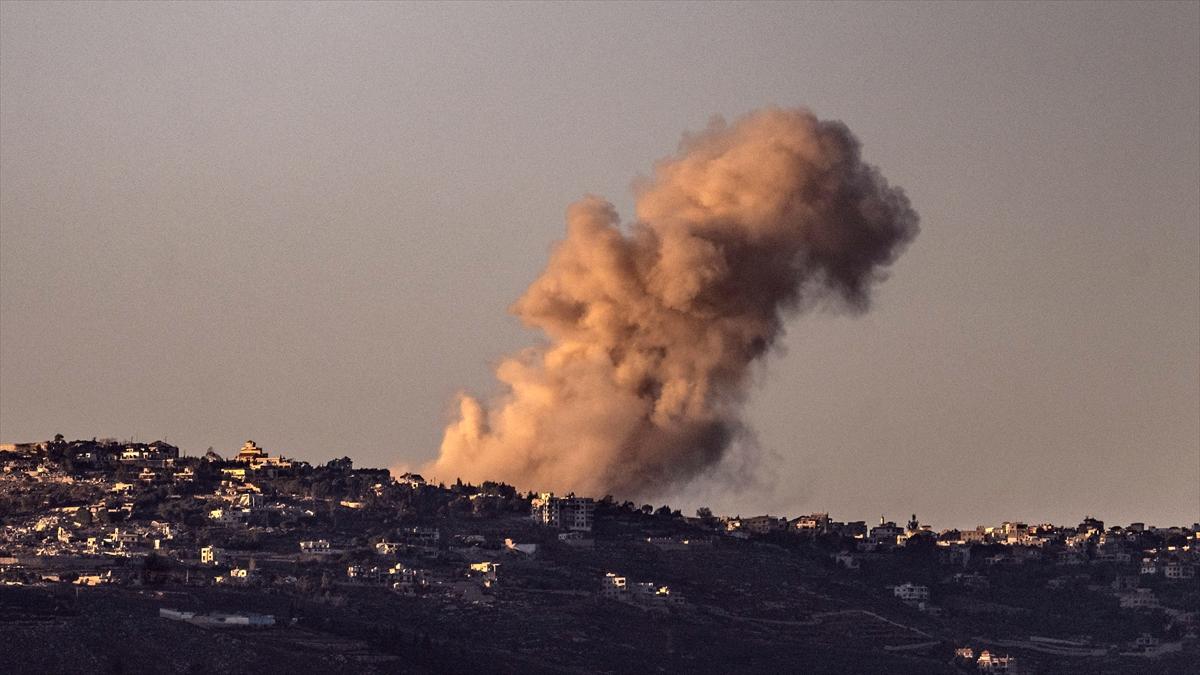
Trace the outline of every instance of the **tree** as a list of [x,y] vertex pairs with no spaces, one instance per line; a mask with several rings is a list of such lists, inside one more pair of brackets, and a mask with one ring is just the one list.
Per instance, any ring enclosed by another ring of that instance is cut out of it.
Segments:
[[330,460],[325,466],[327,468],[339,472],[347,472],[352,470],[353,462],[351,458],[344,456],[342,458]]

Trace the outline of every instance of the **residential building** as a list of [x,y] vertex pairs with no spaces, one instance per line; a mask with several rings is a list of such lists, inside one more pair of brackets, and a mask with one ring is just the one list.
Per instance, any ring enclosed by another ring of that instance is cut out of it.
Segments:
[[398,565],[389,570],[389,574],[394,579],[393,586],[394,589],[409,593],[415,593],[416,590],[426,588],[430,585],[432,575],[429,570],[410,568]]
[[787,520],[780,517],[775,517],[768,515],[763,515],[742,519],[740,528],[754,534],[766,534],[783,531],[787,528]]
[[1187,580],[1195,578],[1195,567],[1178,561],[1173,561],[1166,564],[1163,568],[1163,572],[1166,579],[1173,580]]
[[619,599],[625,596],[628,591],[627,581],[626,577],[616,575],[615,573],[610,572],[605,575],[601,582],[601,595],[606,598],[615,599]]
[[904,530],[891,521],[885,521],[883,516],[881,516],[879,525],[871,529],[869,538],[871,542],[877,545],[894,546],[898,543],[900,537],[904,534]]
[[908,603],[917,603],[929,601],[929,589],[927,586],[914,584],[909,581],[893,588],[894,596]]
[[1157,598],[1151,589],[1143,588],[1137,588],[1123,593],[1119,595],[1119,606],[1122,608],[1140,610],[1156,609],[1160,606]]
[[823,534],[832,530],[832,522],[828,513],[815,513],[807,515],[800,516],[788,522],[789,527],[794,531],[805,534]]
[[572,494],[565,498],[559,498],[550,493],[541,493],[531,502],[531,518],[536,522],[545,526],[581,532],[591,532],[594,521],[595,504],[593,499],[576,497]]
[[328,540],[320,539],[321,540],[299,541],[299,547],[302,553],[314,555],[327,555],[334,552]]
[[246,464],[252,464],[266,457],[267,455],[264,450],[256,445],[254,441],[248,440],[234,457],[233,461]]
[[1017,661],[1014,657],[993,655],[987,650],[982,650],[976,664],[978,671],[982,673],[1002,673],[1013,674],[1017,672]]
[[682,596],[677,593],[673,593],[668,586],[660,586],[651,582],[642,582],[633,585],[630,596],[634,602],[645,605],[658,606],[676,605],[683,602]]
[[476,563],[470,564],[470,572],[482,579],[484,588],[492,588],[498,583],[498,571],[499,563],[488,561]]
[[376,544],[375,548],[378,555],[393,555],[399,552],[404,545],[398,542],[381,541]]
[[200,548],[200,559],[202,564],[212,565],[216,565],[226,561],[225,552],[221,549],[211,545]]

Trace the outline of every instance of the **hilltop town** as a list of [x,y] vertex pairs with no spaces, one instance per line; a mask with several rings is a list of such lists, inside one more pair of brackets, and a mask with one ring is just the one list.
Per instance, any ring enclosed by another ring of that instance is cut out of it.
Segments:
[[827,514],[741,517],[622,502],[612,497],[523,493],[501,482],[432,484],[421,476],[355,466],[346,456],[318,466],[272,454],[252,441],[230,452],[189,456],[168,444],[57,438],[50,441],[0,446],[0,630],[17,649],[0,650],[0,670],[7,672],[192,672],[320,670],[339,672],[765,672],[1011,673],[1184,672],[1200,653],[1199,525],[1107,524],[1089,516],[1072,525],[1006,522],[964,530],[938,530],[919,521],[842,522]]

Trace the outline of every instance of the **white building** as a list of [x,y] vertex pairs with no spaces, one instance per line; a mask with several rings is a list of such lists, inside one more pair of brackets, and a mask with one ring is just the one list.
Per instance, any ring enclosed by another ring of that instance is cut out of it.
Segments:
[[490,588],[496,586],[498,579],[498,571],[499,563],[484,561],[485,562],[474,563],[470,564],[470,571],[478,576],[482,579],[484,588]]
[[368,567],[361,565],[350,565],[347,569],[347,577],[353,579],[364,581],[378,581],[383,575],[383,571],[379,568],[375,566]]
[[317,555],[325,555],[333,552],[329,540],[319,539],[321,540],[303,541],[299,541],[299,547],[302,553]]
[[800,516],[792,522],[792,526],[799,531],[809,533],[823,533],[829,531],[831,524],[831,520],[828,513],[815,513],[810,515]]
[[679,604],[683,602],[682,596],[677,593],[673,593],[668,586],[660,586],[651,582],[642,582],[634,585],[632,596],[635,602],[646,605],[658,606]]
[[94,586],[110,584],[114,583],[114,580],[111,569],[104,574],[94,573],[96,574],[85,574],[78,576],[74,583],[78,585],[89,586]]
[[784,531],[787,527],[787,522],[784,518],[767,515],[762,515],[741,519],[739,529],[755,534],[769,534],[773,532]]
[[1119,595],[1119,605],[1121,608],[1134,609],[1154,609],[1159,607],[1158,600],[1151,589],[1139,588]]
[[376,544],[376,553],[379,555],[393,555],[399,552],[403,545],[399,543],[382,541]]
[[1160,644],[1160,640],[1149,633],[1142,633],[1134,641],[1134,647],[1144,650],[1151,649],[1158,646]]
[[431,549],[437,549],[440,541],[440,531],[436,528],[413,527],[403,533],[403,537],[405,541],[406,545]]
[[881,516],[879,525],[871,529],[869,539],[873,543],[877,545],[890,546],[896,546],[904,532],[904,530],[891,521],[887,521]]
[[254,579],[258,576],[255,569],[253,569],[253,561],[251,561],[251,566],[244,568],[232,568],[229,573],[229,579],[242,582],[247,582]]
[[551,493],[541,493],[531,502],[531,517],[534,521],[546,526],[582,532],[591,532],[594,522],[595,503],[593,499],[570,496],[563,498],[556,497]]
[[245,523],[249,513],[245,510],[233,508],[219,508],[213,509],[209,512],[209,518],[214,521],[222,525],[233,525]]
[[561,524],[560,501],[551,493],[541,493],[531,501],[531,518],[536,522],[542,525],[558,528]]
[[214,565],[219,564],[225,560],[225,552],[221,549],[214,546],[207,546],[200,549],[200,559],[202,564]]
[[393,588],[397,590],[413,593],[418,589],[425,588],[429,586],[431,582],[431,574],[429,570],[409,568],[398,565],[389,569],[389,575],[395,579],[393,583]]
[[602,580],[601,585],[601,595],[606,598],[617,599],[623,598],[628,591],[627,581],[626,577],[616,575],[616,574],[609,571]]
[[1195,567],[1178,562],[1169,562],[1163,569],[1165,578],[1172,580],[1183,580],[1195,578]]
[[1016,673],[1017,671],[1015,658],[1007,656],[1002,657],[993,655],[988,650],[983,650],[980,655],[976,663],[977,669],[983,673]]
[[895,597],[899,598],[905,602],[920,603],[929,601],[929,587],[910,583],[906,583],[895,587],[894,592]]
[[564,528],[571,531],[591,532],[594,523],[595,503],[591,498],[572,498],[564,500],[561,516]]
[[242,492],[237,495],[236,504],[241,507],[251,509],[262,508],[264,501],[263,494],[256,492]]

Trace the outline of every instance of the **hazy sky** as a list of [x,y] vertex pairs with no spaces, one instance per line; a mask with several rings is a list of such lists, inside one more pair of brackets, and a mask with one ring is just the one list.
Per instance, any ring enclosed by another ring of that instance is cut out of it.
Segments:
[[491,367],[499,357],[536,339],[505,311],[542,268],[551,244],[562,237],[564,208],[585,193],[601,193],[632,217],[630,182],[716,113],[732,117],[767,104],[802,105],[848,124],[890,181],[907,189],[923,227],[864,317],[810,314],[791,322],[783,350],[763,366],[746,416],[769,453],[762,487],[734,492],[703,484],[671,504],[745,513],[829,511],[840,519],[918,516],[943,526],[1021,519],[1193,522],[1200,509],[1200,4],[529,4],[68,4],[0,3],[0,439],[7,442],[69,437],[165,438],[191,452],[232,451],[249,437],[272,451],[317,462],[347,453],[363,466],[432,459],[458,389],[494,393]]

